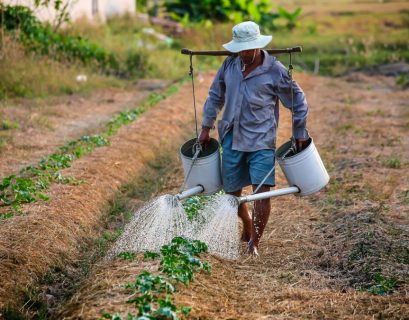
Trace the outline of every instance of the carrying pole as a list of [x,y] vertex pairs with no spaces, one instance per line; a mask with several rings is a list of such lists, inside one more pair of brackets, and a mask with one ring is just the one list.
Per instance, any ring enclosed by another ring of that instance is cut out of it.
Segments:
[[[187,55],[193,55],[214,56],[228,56],[237,55],[237,53],[235,53],[228,51],[206,50],[208,51],[194,51],[187,48],[183,48],[182,50],[181,48],[181,53]],[[281,49],[269,49],[265,50],[268,54],[273,55],[282,54],[297,53],[302,52],[302,47],[300,46],[296,46],[296,47]]]

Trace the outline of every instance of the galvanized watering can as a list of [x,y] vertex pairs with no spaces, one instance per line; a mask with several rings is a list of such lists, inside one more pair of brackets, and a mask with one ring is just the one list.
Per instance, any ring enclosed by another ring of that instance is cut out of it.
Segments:
[[[306,196],[317,192],[326,186],[329,181],[329,176],[319,155],[312,138],[310,138],[308,146],[300,152],[295,151],[292,140],[290,140],[278,148],[276,152],[276,158],[283,172],[290,187],[239,197],[237,199],[239,203],[255,201],[283,195],[292,194],[299,196]],[[201,194],[205,195],[212,194],[218,191],[222,188],[220,156],[219,149],[219,144],[216,139],[211,139],[206,149],[202,151],[194,148],[196,144],[196,139],[192,139],[183,144],[180,150],[180,155],[182,160],[184,172],[186,190],[175,196],[180,200],[196,194]]]

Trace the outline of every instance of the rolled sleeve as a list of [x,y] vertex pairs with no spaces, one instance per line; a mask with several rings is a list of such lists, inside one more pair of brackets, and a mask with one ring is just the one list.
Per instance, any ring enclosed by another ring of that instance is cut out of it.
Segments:
[[[308,106],[307,101],[305,95],[303,91],[296,81],[292,80],[293,90],[293,132],[294,138],[299,139],[308,139],[309,135],[308,131],[306,127],[308,114]],[[281,77],[278,83],[277,88],[277,95],[285,107],[291,110],[292,106],[291,91],[291,79],[285,67],[281,65],[280,69]]]
[[225,90],[226,88],[224,80],[224,76],[225,62],[218,71],[212,84],[210,88],[208,97],[204,105],[203,113],[202,126],[213,128],[216,119],[218,114],[223,107],[225,102]]

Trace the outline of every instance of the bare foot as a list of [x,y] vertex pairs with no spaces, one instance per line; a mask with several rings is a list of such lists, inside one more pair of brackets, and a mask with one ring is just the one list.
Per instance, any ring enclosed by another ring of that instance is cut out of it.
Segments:
[[256,245],[254,244],[252,240],[248,241],[247,253],[252,256],[255,257],[259,257],[258,249]]

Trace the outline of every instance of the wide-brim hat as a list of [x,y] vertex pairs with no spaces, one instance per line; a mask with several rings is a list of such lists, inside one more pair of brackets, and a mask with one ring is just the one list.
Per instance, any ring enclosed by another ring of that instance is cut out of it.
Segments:
[[259,27],[257,24],[251,21],[247,21],[239,24],[233,27],[232,31],[233,37],[232,41],[222,45],[228,51],[236,53],[245,50],[263,48],[272,40],[272,36],[261,35]]

